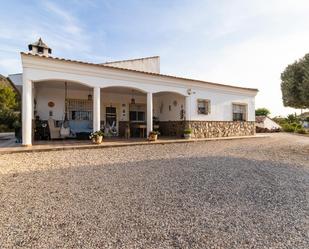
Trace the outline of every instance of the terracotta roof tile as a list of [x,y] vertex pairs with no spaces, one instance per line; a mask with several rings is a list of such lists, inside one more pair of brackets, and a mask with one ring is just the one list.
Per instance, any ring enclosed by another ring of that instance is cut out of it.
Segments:
[[256,120],[257,123],[263,123],[266,118],[266,116],[256,116],[255,120]]

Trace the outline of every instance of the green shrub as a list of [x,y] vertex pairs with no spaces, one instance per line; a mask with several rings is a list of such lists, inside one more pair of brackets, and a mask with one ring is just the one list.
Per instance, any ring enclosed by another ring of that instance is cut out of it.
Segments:
[[295,129],[292,125],[285,123],[287,124],[283,124],[282,127],[283,131],[288,132],[294,132],[295,130]]
[[302,134],[306,134],[306,130],[304,128],[300,128],[296,130],[297,133]]
[[19,115],[13,111],[11,110],[0,110],[0,120],[1,132],[8,132],[14,130],[14,128],[15,128],[13,124],[14,124],[16,120],[19,120]]
[[185,129],[184,132],[184,134],[191,134],[192,132],[192,130],[190,129]]
[[3,132],[7,132],[11,130],[7,127],[8,126],[4,124],[0,124],[0,133]]

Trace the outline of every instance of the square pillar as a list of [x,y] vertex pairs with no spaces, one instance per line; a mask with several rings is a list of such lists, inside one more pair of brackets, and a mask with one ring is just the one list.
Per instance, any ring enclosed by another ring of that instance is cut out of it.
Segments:
[[22,102],[22,145],[25,146],[31,146],[32,144],[32,125],[33,107],[32,86],[32,81],[24,78],[23,81]]
[[93,130],[94,132],[100,130],[101,126],[100,109],[101,102],[100,101],[100,87],[94,87],[93,90]]
[[185,99],[185,120],[187,121],[191,120],[191,100],[190,96],[186,96]]
[[152,130],[153,132],[153,96],[151,92],[148,92],[147,95],[147,137]]

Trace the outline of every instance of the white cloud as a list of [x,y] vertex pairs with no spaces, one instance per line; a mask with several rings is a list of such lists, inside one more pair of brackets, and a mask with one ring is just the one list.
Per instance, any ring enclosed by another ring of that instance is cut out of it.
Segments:
[[82,26],[74,17],[74,16],[69,13],[68,10],[61,9],[60,7],[49,1],[44,1],[44,4],[47,9],[47,10],[52,12],[59,17],[64,21],[60,27],[67,33],[74,35],[80,35],[82,32],[81,26]]
[[[0,59],[0,67],[4,73],[10,72],[13,73],[12,71],[11,71],[13,67],[15,69],[14,73],[19,73],[20,72],[22,71],[20,61],[20,59],[16,59],[14,58],[10,59],[3,57],[6,59]],[[1,73],[2,75],[2,72]]]

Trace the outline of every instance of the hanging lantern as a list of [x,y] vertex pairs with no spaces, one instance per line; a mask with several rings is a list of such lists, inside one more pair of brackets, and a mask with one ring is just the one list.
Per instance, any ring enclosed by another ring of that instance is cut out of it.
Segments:
[[132,92],[131,104],[135,104],[135,99],[133,93],[133,89]]
[[87,97],[90,102],[92,99],[92,95],[90,89],[89,92],[88,97]]

